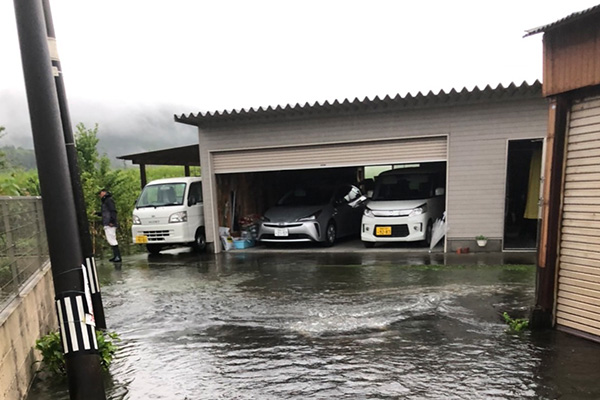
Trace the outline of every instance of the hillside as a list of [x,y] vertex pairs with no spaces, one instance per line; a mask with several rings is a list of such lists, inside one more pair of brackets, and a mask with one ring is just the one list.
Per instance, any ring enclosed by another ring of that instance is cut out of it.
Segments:
[[0,152],[4,155],[5,165],[5,169],[16,169],[29,170],[36,169],[36,162],[34,150],[30,149],[24,149],[20,147],[17,148],[13,146],[5,146],[0,148]]

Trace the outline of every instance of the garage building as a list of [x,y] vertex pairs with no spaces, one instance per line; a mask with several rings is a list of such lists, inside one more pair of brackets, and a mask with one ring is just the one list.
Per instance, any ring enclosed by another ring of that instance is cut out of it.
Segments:
[[[489,239],[485,251],[532,249],[536,247],[541,161],[548,116],[547,101],[541,96],[541,82],[490,88],[421,94],[338,102],[195,114],[175,116],[176,122],[198,126],[200,161],[202,169],[207,241],[213,245],[214,252],[220,252],[219,226],[227,226],[236,229],[240,217],[262,214],[294,180],[330,179],[356,182],[368,178],[370,168],[383,168],[409,164],[422,165],[434,162],[446,162],[446,206],[448,230],[444,249],[449,252],[465,246],[476,251],[476,235],[484,235]],[[523,218],[529,204],[529,218]]]

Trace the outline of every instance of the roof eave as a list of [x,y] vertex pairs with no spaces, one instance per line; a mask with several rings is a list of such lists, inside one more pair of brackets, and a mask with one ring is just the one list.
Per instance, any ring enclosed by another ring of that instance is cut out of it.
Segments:
[[416,95],[407,94],[404,98],[398,95],[392,98],[388,96],[383,98],[377,97],[370,101],[367,97],[363,100],[356,99],[351,102],[347,99],[342,102],[338,101],[300,105],[301,104],[265,108],[236,110],[230,111],[189,114],[174,115],[174,121],[184,124],[201,127],[209,123],[244,119],[269,118],[287,116],[305,116],[309,114],[325,114],[330,115],[334,114],[353,113],[359,111],[387,111],[391,109],[405,109],[409,107],[421,107],[437,105],[441,106],[476,101],[480,99],[491,99],[517,95],[541,95],[542,84],[537,79],[532,85],[525,82],[518,86],[513,83],[505,87],[500,84],[493,88],[489,85],[482,89],[476,87],[470,91],[465,88],[460,91],[453,89],[448,92],[441,91],[437,93],[429,92],[425,95],[420,92]]
[[600,5],[597,5],[590,8],[577,12],[571,14],[561,19],[549,24],[530,29],[525,31],[527,33],[523,36],[525,37],[531,36],[543,32],[545,33],[557,29],[561,27],[572,23],[581,19],[592,15],[600,12]]

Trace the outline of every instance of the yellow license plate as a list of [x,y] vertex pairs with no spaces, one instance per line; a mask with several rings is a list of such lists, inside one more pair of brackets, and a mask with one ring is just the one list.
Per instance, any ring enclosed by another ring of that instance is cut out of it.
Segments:
[[148,237],[145,235],[136,235],[135,239],[135,243],[140,244],[148,243]]
[[375,232],[377,236],[389,236],[392,234],[392,230],[390,226],[379,226],[381,227],[376,227],[376,232]]

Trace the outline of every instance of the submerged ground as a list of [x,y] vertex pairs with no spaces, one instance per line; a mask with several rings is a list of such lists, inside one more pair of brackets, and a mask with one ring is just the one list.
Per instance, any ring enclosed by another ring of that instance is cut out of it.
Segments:
[[[131,256],[120,266],[101,262],[103,296],[109,329],[118,332],[124,341],[105,383],[109,399],[362,399],[600,399],[600,345],[555,331],[509,333],[501,315],[505,311],[514,317],[527,316],[534,299],[535,267],[525,264],[532,257],[507,255],[455,257],[441,254],[381,252],[330,253],[282,250],[263,252],[232,252],[216,256],[173,251],[154,258],[144,255]],[[65,385],[37,381],[28,399],[68,399]],[[488,265],[499,260],[520,265]]]

